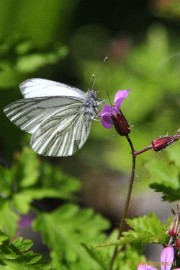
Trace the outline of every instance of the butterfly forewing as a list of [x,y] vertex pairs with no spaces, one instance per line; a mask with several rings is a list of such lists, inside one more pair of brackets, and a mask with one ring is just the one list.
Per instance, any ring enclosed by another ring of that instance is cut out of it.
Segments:
[[97,108],[100,102],[99,102],[95,92],[92,90],[86,93],[76,88],[71,87],[67,85],[52,81],[41,79],[32,79],[24,81],[20,86],[20,90],[25,98],[12,103],[5,108],[4,111],[8,118],[21,129],[32,134],[31,143],[32,148],[39,154],[50,156],[70,156],[83,146],[89,134],[91,125],[92,119],[97,116]]
[[49,80],[44,79],[34,78],[35,79],[30,79],[26,80],[20,84],[20,90],[22,94],[25,99],[30,98],[57,96],[71,97],[71,98],[83,100],[83,97],[85,93],[79,89],[65,84]]

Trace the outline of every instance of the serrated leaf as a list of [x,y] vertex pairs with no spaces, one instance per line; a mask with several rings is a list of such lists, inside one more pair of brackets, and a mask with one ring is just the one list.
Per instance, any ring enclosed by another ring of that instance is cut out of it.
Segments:
[[74,193],[78,191],[80,189],[81,185],[80,181],[73,177],[66,175],[58,168],[54,167],[51,165],[47,163],[43,163],[41,167],[41,173],[38,184],[38,187],[43,188],[48,190],[52,190],[57,192],[59,198],[68,199],[73,199],[74,197]]
[[167,228],[161,221],[154,213],[150,213],[148,216],[144,215],[146,216],[131,219],[127,219],[127,223],[132,229],[127,232],[123,232],[123,236],[120,240],[121,245],[122,244],[127,243],[125,244],[131,243],[143,245],[147,243],[158,243],[163,244],[166,242],[167,236],[166,234]]
[[[18,154],[12,168],[8,169],[0,166],[0,195],[3,199],[0,208],[0,217],[2,212],[2,216],[5,212],[3,210],[6,206],[6,210],[12,204],[12,208],[7,210],[7,213],[13,215],[13,210],[17,210],[21,214],[27,214],[29,211],[33,200],[39,200],[45,198],[59,198],[68,200],[71,199],[75,199],[74,193],[79,190],[80,186],[80,181],[74,178],[65,175],[58,169],[47,163],[41,164],[37,156],[31,149],[26,147],[21,154]],[[0,228],[2,228],[1,221],[3,224],[3,217],[0,222]],[[16,221],[18,217],[15,213],[14,218],[16,217]],[[13,223],[11,221],[11,228],[12,224],[16,225],[16,222]]]
[[165,244],[167,239],[167,234],[166,234],[169,223],[169,220],[166,226],[161,221],[154,213],[151,213],[147,216],[146,214],[145,216],[126,220],[127,224],[132,228],[130,230],[123,232],[123,233],[122,237],[118,240],[110,241],[108,243],[104,243],[101,247],[112,246],[119,245],[121,248],[121,246],[131,244],[136,245],[142,248],[145,244],[150,243],[152,243]]
[[2,230],[10,236],[14,236],[15,233],[17,229],[17,222],[19,218],[17,213],[15,213],[14,209],[10,202],[11,201],[5,200],[0,199],[0,230]]
[[36,199],[39,200],[41,199],[50,197],[51,198],[57,198],[59,197],[59,193],[58,190],[50,189],[43,189],[45,188],[39,189],[34,188],[31,188],[27,189],[14,195],[13,202],[14,207],[22,214],[27,214],[29,211],[31,206],[31,202]]
[[27,239],[24,240],[22,237],[19,237],[13,241],[13,245],[14,244],[16,248],[20,249],[22,251],[26,251],[30,249],[33,245],[33,242],[31,240]]
[[100,269],[106,270],[108,265],[108,262],[110,262],[110,256],[107,256],[107,252],[100,252],[100,250],[98,250],[93,246],[88,245],[84,244],[82,244],[85,249],[91,257],[93,260],[97,262]]
[[[137,270],[137,267],[139,263],[145,261],[145,260],[144,256],[140,255],[139,252],[140,251],[139,246],[129,245],[128,244],[123,246],[125,247],[123,250],[120,248],[115,260],[114,263],[113,269],[132,270]],[[99,267],[102,267],[99,269],[105,270],[110,268],[110,264],[113,254],[115,246],[113,245],[109,245],[109,243],[115,243],[118,235],[118,231],[113,231],[107,240],[107,245],[97,247],[86,245],[88,244],[84,245],[84,246],[86,250],[93,259],[98,263]]]
[[0,245],[2,245],[4,241],[8,240],[8,236],[1,231],[0,232]]
[[107,242],[96,247],[90,246],[86,244],[85,247],[87,251],[94,260],[100,265],[101,265],[104,270],[109,268],[109,264],[106,263],[111,261],[113,251],[116,245],[118,248],[118,254],[115,260],[113,269],[136,270],[141,262],[146,262],[145,257],[139,254],[145,247],[146,243],[152,243],[163,244],[167,243],[167,236],[166,232],[170,222],[168,219],[167,226],[163,224],[154,213],[150,213],[148,216],[138,217],[140,218],[127,219],[126,222],[132,228],[128,231],[123,233],[122,237],[118,241],[117,238],[118,232],[114,232],[115,234],[107,240]]
[[[157,192],[161,192],[163,193],[162,198],[165,202],[166,201],[172,202],[180,200],[180,186],[179,187],[178,189],[175,189],[168,186],[167,188],[164,184],[160,184],[154,183],[155,184],[151,184],[150,187],[154,189]],[[179,185],[180,185],[180,181],[179,180]]]
[[43,234],[43,239],[50,249],[54,267],[58,269],[64,265],[69,265],[70,269],[79,269],[86,269],[87,265],[90,267],[87,269],[98,269],[96,264],[88,255],[85,251],[81,244],[86,242],[90,244],[103,241],[106,237],[101,232],[109,227],[108,222],[100,216],[95,214],[92,210],[86,209],[80,210],[77,206],[73,205],[64,205],[64,206],[56,210],[52,213],[44,214],[39,214],[38,218],[34,223],[35,230],[39,231]]
[[162,198],[165,200],[172,202],[180,199],[180,174],[179,169],[174,162],[171,162],[167,160],[159,160],[157,163],[157,160],[152,160],[146,164],[146,168],[148,168],[149,173],[154,181],[154,182],[150,184],[150,187],[154,189],[158,192],[162,192],[163,194]]
[[16,269],[30,270],[41,269],[48,270],[52,269],[49,264],[42,263],[41,260],[42,256],[29,250],[29,249],[32,245],[32,241],[28,240],[24,240],[20,237],[11,242],[10,239],[5,238],[7,239],[0,244],[0,269],[7,269],[7,270],[11,269],[18,270]]
[[49,53],[36,53],[22,56],[17,59],[16,68],[19,71],[23,73],[35,72],[36,71],[40,68],[49,64],[53,64],[57,62],[59,60],[63,58],[67,55],[68,51],[66,47],[64,46],[60,46],[62,47],[57,48],[57,50],[53,52]]
[[22,152],[22,153],[17,155],[14,163],[12,167],[8,169],[1,166],[0,167],[0,192],[1,190],[0,196],[5,199],[9,197],[11,197],[22,189],[29,187],[36,183],[38,181],[39,171],[39,162],[35,153],[28,148],[26,146]]
[[[106,240],[106,243],[105,243],[98,245],[89,245],[88,243],[84,244],[83,245],[83,246],[91,257],[92,259],[96,261],[100,268],[101,269],[105,270],[109,268],[110,262],[112,258],[115,245],[108,245],[108,243],[113,243],[118,240],[117,239],[118,235],[118,231],[116,230],[114,230],[108,237]],[[117,266],[119,259],[119,255],[115,263],[116,268],[119,266]]]
[[5,199],[9,197],[11,195],[13,186],[12,185],[13,179],[12,181],[13,177],[12,179],[12,174],[11,170],[8,169],[0,165],[0,197]]
[[168,152],[169,159],[174,162],[178,167],[179,165],[179,160],[180,146],[180,142],[178,142],[174,148],[173,146],[173,150],[171,149],[172,150]]
[[12,168],[12,177],[15,179],[13,179],[16,183],[16,184],[19,188],[23,188],[31,186],[37,182],[39,174],[39,162],[37,156],[30,148],[26,147],[25,147],[22,152],[22,153],[18,155],[16,162]]

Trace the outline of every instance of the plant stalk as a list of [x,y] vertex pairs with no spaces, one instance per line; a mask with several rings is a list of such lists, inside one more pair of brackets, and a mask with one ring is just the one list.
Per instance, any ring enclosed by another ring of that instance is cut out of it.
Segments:
[[[135,151],[133,144],[129,136],[127,134],[126,138],[129,144],[131,149],[132,161],[132,167],[131,172],[129,185],[127,195],[125,204],[121,221],[119,228],[119,231],[117,239],[121,239],[120,238],[124,229],[125,224],[125,220],[127,217],[130,201],[132,192],[135,175],[136,161],[136,155],[134,155]],[[113,266],[116,258],[119,251],[118,250],[118,246],[115,246],[112,257],[110,262],[109,269],[109,270],[113,270]]]

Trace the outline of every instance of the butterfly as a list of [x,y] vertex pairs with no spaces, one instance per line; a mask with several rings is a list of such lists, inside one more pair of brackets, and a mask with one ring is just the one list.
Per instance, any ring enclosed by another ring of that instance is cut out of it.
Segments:
[[73,154],[83,146],[90,132],[92,120],[98,116],[98,106],[103,102],[98,99],[96,92],[94,90],[90,90],[86,93],[77,88],[61,83],[45,79],[34,78],[26,80],[20,84],[20,90],[24,98],[16,101],[10,104],[4,108],[4,112],[9,119],[22,130],[32,134],[30,144],[33,150],[39,154],[46,156],[70,156]]

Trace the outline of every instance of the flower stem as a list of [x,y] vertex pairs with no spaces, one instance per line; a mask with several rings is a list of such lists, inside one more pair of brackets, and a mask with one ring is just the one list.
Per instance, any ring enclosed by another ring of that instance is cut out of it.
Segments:
[[151,147],[153,146],[149,146],[141,150],[135,151],[133,153],[135,157],[138,155],[143,153],[153,148]]
[[[125,220],[127,217],[129,207],[132,191],[134,180],[135,175],[136,161],[136,155],[134,155],[135,150],[132,142],[129,136],[127,134],[126,138],[130,146],[132,155],[132,167],[131,172],[129,185],[127,195],[125,204],[121,221],[119,228],[119,231],[117,239],[121,239],[120,238],[124,229],[125,224]],[[109,269],[110,270],[114,269],[113,268],[114,263],[118,253],[119,252],[118,247],[119,246],[115,246],[112,257],[110,262]]]

